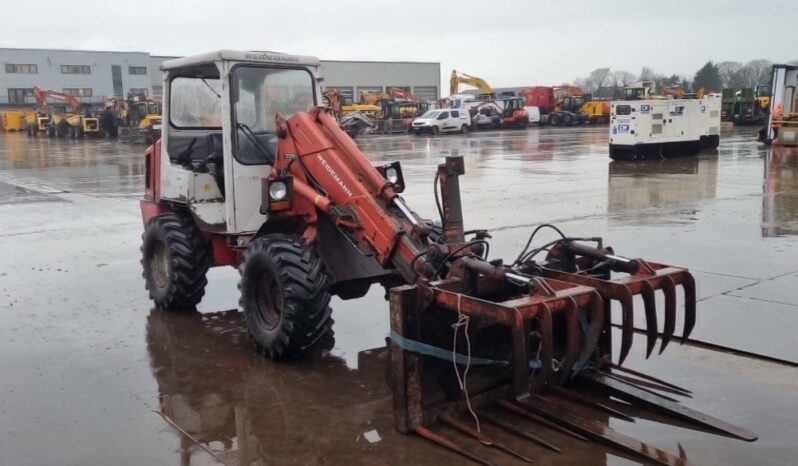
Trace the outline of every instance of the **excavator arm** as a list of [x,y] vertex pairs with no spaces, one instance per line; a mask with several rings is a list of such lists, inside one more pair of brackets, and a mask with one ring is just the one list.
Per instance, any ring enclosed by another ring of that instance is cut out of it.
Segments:
[[47,99],[50,98],[64,102],[71,107],[73,113],[80,113],[80,103],[78,99],[72,95],[50,90],[44,90],[34,86],[33,93],[39,108],[44,113],[48,113]]
[[481,78],[458,72],[453,69],[450,80],[450,94],[453,95],[458,94],[460,84],[468,85],[477,88],[480,92],[481,95],[489,96],[493,96],[493,89],[486,81]]

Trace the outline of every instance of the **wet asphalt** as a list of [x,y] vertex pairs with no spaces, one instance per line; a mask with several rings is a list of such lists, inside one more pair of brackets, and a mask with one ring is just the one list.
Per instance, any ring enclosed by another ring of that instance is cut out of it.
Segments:
[[[334,301],[335,343],[331,350],[296,363],[274,363],[255,354],[237,308],[236,270],[212,269],[205,298],[196,312],[169,313],[153,309],[144,289],[139,262],[141,222],[137,201],[144,183],[143,148],[104,140],[69,141],[0,133],[0,465],[338,465],[461,464],[461,458],[393,430],[391,393],[386,381],[387,304],[377,286],[362,300]],[[536,224],[552,221],[570,235],[603,237],[619,254],[688,267],[696,274],[700,302],[694,340],[740,351],[672,344],[661,356],[644,359],[644,338],[638,337],[626,364],[695,391],[686,405],[755,431],[761,439],[750,444],[650,418],[631,423],[612,417],[611,427],[686,458],[694,465],[777,465],[797,463],[798,359],[795,349],[798,310],[798,153],[757,145],[754,128],[725,128],[718,151],[691,158],[615,163],[608,158],[605,126],[562,129],[546,128],[436,137],[388,136],[359,138],[360,148],[375,162],[401,160],[407,184],[405,199],[424,216],[434,217],[433,173],[444,155],[464,155],[467,173],[461,180],[466,228],[489,228],[493,257],[515,257]],[[628,455],[540,428],[541,435],[565,449],[560,455],[516,439],[506,441],[544,465],[637,465]],[[505,465],[524,464],[474,444],[470,447]]]

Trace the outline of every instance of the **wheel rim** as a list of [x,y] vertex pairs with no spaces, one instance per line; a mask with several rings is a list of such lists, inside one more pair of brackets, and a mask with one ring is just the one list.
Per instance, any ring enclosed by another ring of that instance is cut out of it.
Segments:
[[170,267],[168,251],[164,242],[159,241],[154,244],[153,251],[150,263],[151,275],[152,276],[154,285],[160,290],[164,289],[168,286],[170,273]]
[[261,279],[256,285],[255,296],[255,302],[257,309],[257,314],[261,324],[268,330],[272,330],[278,326],[281,320],[282,313],[279,301],[280,289],[278,282],[270,272],[264,272]]

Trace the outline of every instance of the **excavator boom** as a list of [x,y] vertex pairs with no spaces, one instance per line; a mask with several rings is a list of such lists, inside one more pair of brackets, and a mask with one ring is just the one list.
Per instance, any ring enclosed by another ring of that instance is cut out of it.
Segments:
[[458,94],[460,84],[468,85],[477,88],[482,96],[493,96],[493,88],[483,79],[453,70],[450,79],[450,94],[454,95]]
[[69,105],[74,113],[79,113],[80,109],[80,103],[78,99],[72,95],[50,90],[44,90],[34,86],[33,90],[33,94],[42,113],[48,113],[48,108],[47,99],[50,98],[64,102]]

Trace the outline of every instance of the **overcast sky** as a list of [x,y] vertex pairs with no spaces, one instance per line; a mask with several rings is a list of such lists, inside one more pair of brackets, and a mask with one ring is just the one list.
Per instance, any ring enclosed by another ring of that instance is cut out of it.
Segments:
[[184,55],[224,48],[276,51],[312,55],[325,59],[440,61],[442,77],[446,83],[452,68],[481,77],[495,87],[566,82],[602,66],[639,73],[642,66],[651,66],[656,72],[692,76],[704,62],[764,58],[777,62],[798,59],[798,9],[794,0],[675,0],[654,2],[615,0],[524,1],[346,0],[292,0],[274,1],[214,0],[82,0],[76,3],[59,0],[36,0],[34,9],[20,16],[25,9],[20,2],[2,9],[7,13],[0,32],[0,47],[20,47],[144,51],[156,55]]

